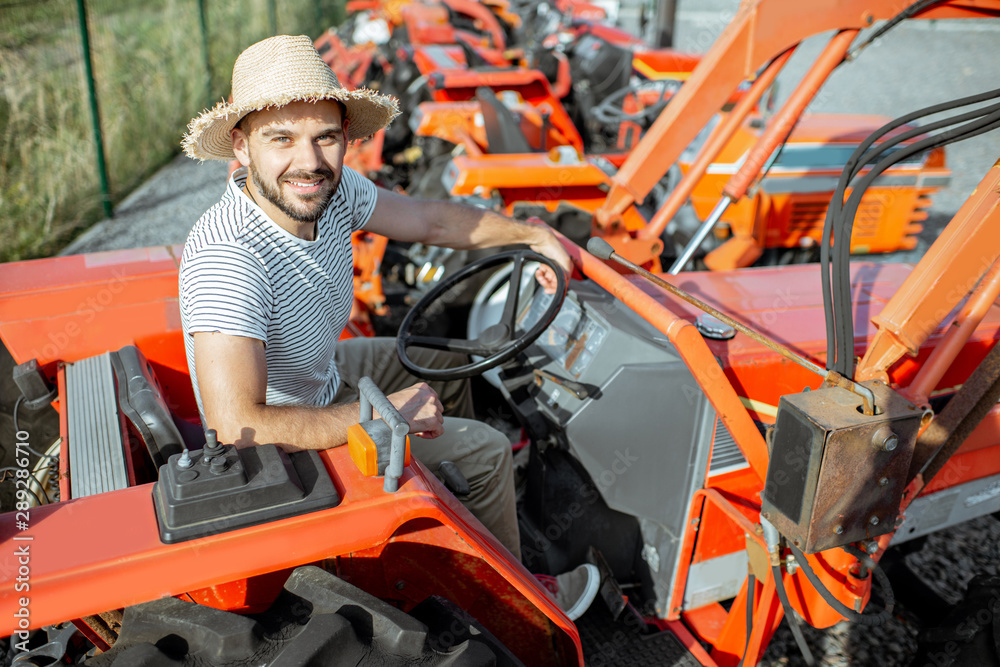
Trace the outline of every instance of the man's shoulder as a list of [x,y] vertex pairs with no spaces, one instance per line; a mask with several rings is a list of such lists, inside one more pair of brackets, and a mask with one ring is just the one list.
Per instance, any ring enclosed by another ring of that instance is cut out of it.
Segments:
[[333,200],[353,204],[358,198],[370,193],[368,192],[374,189],[374,183],[362,174],[344,164],[339,185]]
[[260,243],[259,222],[250,207],[244,206],[227,192],[226,196],[207,210],[193,226],[186,240],[184,248],[184,258],[213,247],[228,247],[234,249],[240,249],[251,254],[258,254],[255,246]]
[[339,186],[325,213],[327,219],[333,222],[334,226],[349,231],[360,229],[369,217],[377,199],[377,188],[372,181],[360,173],[345,165],[342,170]]

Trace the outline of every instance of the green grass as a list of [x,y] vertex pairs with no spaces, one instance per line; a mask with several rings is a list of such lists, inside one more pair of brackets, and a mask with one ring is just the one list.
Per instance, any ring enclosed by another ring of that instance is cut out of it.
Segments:
[[[0,262],[52,255],[87,226],[103,218],[96,154],[75,2],[71,0],[0,0]],[[270,34],[269,0],[205,0],[214,87],[208,91],[197,0],[87,0],[91,47],[112,203],[120,200],[179,152],[179,141],[189,120],[204,108],[228,97],[232,64],[241,50]],[[300,0],[275,0],[278,33],[318,35],[342,18],[342,0]]]

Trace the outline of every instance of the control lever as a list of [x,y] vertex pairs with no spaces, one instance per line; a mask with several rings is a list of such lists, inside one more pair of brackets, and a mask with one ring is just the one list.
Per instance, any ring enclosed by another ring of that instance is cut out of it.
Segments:
[[471,488],[467,480],[454,462],[446,460],[440,463],[438,471],[444,479],[445,486],[457,497],[462,498],[468,496],[471,492]]
[[784,346],[751,329],[745,325],[681,289],[667,282],[658,276],[617,254],[608,242],[598,237],[593,237],[588,241],[587,248],[588,252],[602,260],[612,260],[699,309],[734,328],[789,360],[824,378],[829,385],[842,387],[861,397],[863,413],[868,416],[876,414],[874,394],[868,388],[856,383],[832,370],[828,371]]
[[392,433],[389,463],[384,474],[384,492],[395,493],[398,489],[398,481],[403,472],[406,441],[406,437],[409,431],[409,424],[369,377],[365,376],[360,379],[358,386],[360,397],[360,422],[372,421],[373,417],[373,409],[377,411]]
[[544,379],[548,379],[557,385],[565,389],[575,396],[578,400],[584,400],[590,396],[588,388],[583,384],[572,380],[561,378],[549,372],[536,368],[533,372],[535,377],[535,381],[540,387]]

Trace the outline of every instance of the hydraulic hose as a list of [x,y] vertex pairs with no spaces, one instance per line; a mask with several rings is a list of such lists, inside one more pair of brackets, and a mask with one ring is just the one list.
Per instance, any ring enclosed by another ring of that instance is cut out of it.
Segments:
[[785,617],[788,621],[790,629],[806,664],[811,667],[816,664],[814,658],[806,642],[798,619],[793,608],[791,606],[783,582],[780,565],[773,565],[771,569],[775,582],[776,592],[783,608]]
[[[994,90],[914,111],[890,122],[872,134],[855,150],[842,173],[828,211],[821,242],[821,279],[827,334],[827,368],[850,378],[853,374],[853,342],[849,274],[843,270],[849,260],[850,231],[854,216],[865,190],[881,173],[894,164],[920,152],[972,137],[997,127],[996,120],[1000,120],[1000,104],[986,107],[935,122],[927,126],[914,128],[871,148],[876,141],[897,128],[923,117],[1000,97],[1000,90]],[[962,122],[968,123],[961,127],[934,135],[903,149],[899,149],[877,163],[857,185],[851,183],[865,166],[870,164],[902,142],[921,134],[951,126]],[[836,256],[831,259],[833,238],[846,240],[838,248]],[[852,198],[845,204],[844,198],[848,186],[852,188]]]
[[794,545],[788,544],[797,562],[812,585],[828,605],[848,620],[866,626],[876,626],[882,624],[891,617],[894,609],[895,599],[889,580],[879,565],[867,554],[852,545],[842,547],[845,551],[859,560],[874,575],[882,590],[884,598],[884,608],[877,613],[864,615],[851,609],[835,598],[819,579],[809,565],[804,554]]
[[895,164],[919,153],[959,141],[971,138],[1000,127],[1000,110],[959,127],[897,150],[881,160],[853,186],[852,193],[841,215],[841,238],[846,241],[836,247],[837,260],[833,268],[834,296],[844,302],[843,317],[838,318],[838,339],[841,353],[838,357],[839,372],[846,377],[853,377],[853,318],[850,307],[850,275],[848,271],[851,234],[854,220],[864,194],[878,176]]
[[920,0],[906,8],[885,23],[872,33],[863,43],[859,45],[848,54],[848,59],[854,59],[862,50],[901,22],[934,5],[944,2],[946,0]]
[[747,590],[746,613],[746,637],[743,655],[738,663],[737,667],[743,667],[753,628],[753,619],[755,603],[755,592],[756,580],[753,573],[748,573]]

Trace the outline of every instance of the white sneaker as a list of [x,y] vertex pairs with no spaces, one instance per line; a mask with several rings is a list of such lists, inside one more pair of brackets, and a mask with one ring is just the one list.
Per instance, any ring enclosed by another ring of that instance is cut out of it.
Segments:
[[585,613],[595,598],[599,589],[600,581],[600,571],[594,564],[584,563],[574,569],[554,577],[547,575],[534,575],[553,597],[570,619],[574,621]]

